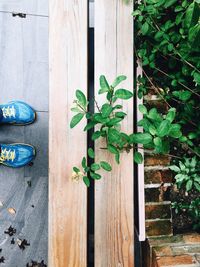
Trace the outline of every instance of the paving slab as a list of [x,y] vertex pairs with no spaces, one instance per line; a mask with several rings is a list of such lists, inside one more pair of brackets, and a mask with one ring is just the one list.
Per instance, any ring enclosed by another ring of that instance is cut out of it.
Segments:
[[28,127],[25,128],[25,141],[26,143],[31,142],[31,144],[35,146],[37,155],[36,154],[36,159],[34,160],[34,164],[31,168],[28,166],[25,167],[25,176],[32,176],[36,177],[43,176],[48,176],[48,113],[44,112],[38,112],[37,114],[37,118],[36,122]]
[[26,13],[30,13],[40,15],[48,15],[48,0],[8,0],[0,0],[0,11],[11,11]]
[[1,99],[1,103],[7,102],[11,100],[21,100],[30,103],[36,110],[43,111],[48,111],[48,20],[43,18],[33,17],[29,17],[23,21],[21,18],[14,18],[8,14],[4,14],[0,13],[0,59],[1,57],[0,66],[0,77]]
[[[0,202],[3,206],[0,205],[0,248],[2,248],[0,255],[5,257],[5,263],[1,266],[12,267],[26,267],[26,264],[32,260],[40,262],[43,260],[47,264],[48,236],[48,85],[48,18],[41,17],[28,16],[24,19],[5,13],[1,13],[2,10],[7,11],[31,12],[38,14],[48,14],[48,0],[0,0],[0,77],[0,84],[1,92],[0,103],[5,103],[12,100],[19,100],[27,102],[37,110],[37,119],[34,124],[22,127],[5,125],[0,127],[0,143],[19,143],[23,142],[31,144],[35,146],[37,150],[37,155],[33,166],[28,166],[18,169],[11,169],[0,165]],[[17,244],[11,244],[11,238],[3,232],[11,225],[16,228],[17,232],[14,238],[26,239],[30,244],[23,252]],[[12,208],[10,213],[7,209]]]

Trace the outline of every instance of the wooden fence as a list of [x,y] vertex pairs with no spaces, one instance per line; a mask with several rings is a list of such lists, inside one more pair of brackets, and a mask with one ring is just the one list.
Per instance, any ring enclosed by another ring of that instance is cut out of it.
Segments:
[[[83,182],[77,183],[73,182],[71,178],[73,165],[77,165],[86,153],[87,147],[87,138],[86,133],[82,131],[84,122],[71,131],[69,125],[72,114],[70,110],[76,89],[81,88],[87,96],[87,86],[88,66],[87,61],[88,43],[88,0],[50,0],[49,24],[50,88],[50,116],[49,139],[50,143],[49,160],[50,171],[49,178],[49,267],[87,267],[87,190]],[[113,162],[114,167],[112,173],[103,175],[103,179],[95,183],[95,233],[94,237],[95,243],[95,267],[134,267],[134,245],[133,177],[133,159],[131,154],[123,156],[119,167]],[[125,4],[123,0],[95,0],[95,78],[96,98],[101,103],[102,99],[97,94],[99,87],[99,76],[104,73],[110,82],[119,74],[124,74],[128,76],[128,80],[124,85],[132,91],[133,87],[133,21],[131,16],[132,4]],[[123,125],[123,130],[129,133],[133,132],[133,101],[124,102],[124,108],[128,115]],[[97,144],[96,151],[97,158],[108,159],[112,164],[113,158],[105,152],[97,148],[101,144]]]

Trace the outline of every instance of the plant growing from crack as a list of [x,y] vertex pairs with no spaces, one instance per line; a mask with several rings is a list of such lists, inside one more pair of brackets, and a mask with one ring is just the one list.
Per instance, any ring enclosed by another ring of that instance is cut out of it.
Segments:
[[[144,148],[156,154],[165,154],[169,153],[171,140],[182,137],[181,125],[174,123],[176,112],[175,108],[169,109],[167,114],[158,113],[157,109],[153,108],[149,110],[143,105],[139,106],[140,111],[143,115],[143,119],[137,124],[143,127],[144,132],[140,133],[126,133],[121,130],[121,124],[127,115],[123,110],[122,100],[127,101],[133,97],[133,92],[123,88],[117,88],[126,78],[126,76],[122,75],[116,78],[110,86],[106,78],[103,74],[100,78],[100,87],[99,94],[105,94],[105,103],[100,107],[95,99],[96,112],[92,113],[87,110],[88,102],[83,92],[79,90],[76,91],[76,99],[74,102],[75,106],[71,110],[77,114],[71,119],[70,127],[74,128],[85,116],[87,120],[87,124],[84,129],[84,132],[94,128],[95,130],[91,137],[94,142],[99,139],[103,139],[106,146],[100,149],[105,149],[114,156],[117,164],[120,164],[120,155],[125,152],[126,153],[134,152],[134,161],[138,164],[143,163],[143,158],[142,153],[138,152],[138,148]],[[90,179],[99,180],[102,176],[97,172],[101,169],[109,172],[112,171],[112,167],[109,162],[105,161],[96,162],[88,166],[87,161],[87,156],[84,156],[81,163],[81,167],[73,167],[73,178],[78,179],[82,178],[84,182],[87,186],[90,186]],[[95,151],[90,147],[88,150],[88,157],[95,160]]]

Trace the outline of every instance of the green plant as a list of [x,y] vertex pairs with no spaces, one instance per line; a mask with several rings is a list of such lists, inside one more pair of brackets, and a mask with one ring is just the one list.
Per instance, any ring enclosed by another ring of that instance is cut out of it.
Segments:
[[[177,125],[181,125],[182,134],[174,141],[168,136],[170,153],[176,156],[174,159],[174,165],[170,167],[176,174],[175,178],[178,187],[188,191],[194,189],[199,191],[200,187],[199,176],[200,146],[200,127],[199,123],[200,117],[200,109],[199,105],[200,97],[200,23],[200,0],[136,0],[133,14],[135,22],[135,57],[136,62],[141,62],[143,70],[143,76],[137,77],[138,91],[138,97],[141,98],[145,95],[156,94],[169,110],[176,108],[175,120]],[[198,206],[194,199],[193,206],[189,207],[190,212],[194,211],[194,205]],[[185,203],[176,203],[180,207],[184,208]]]
[[179,189],[185,187],[187,192],[194,188],[198,191],[200,192],[200,161],[196,158],[198,157],[194,157],[192,158],[184,158],[184,160],[183,161],[179,161],[179,164],[170,166],[169,168],[176,173],[175,180],[176,178],[176,183]]
[[[76,92],[76,99],[74,102],[75,106],[71,110],[77,114],[72,119],[70,125],[71,128],[75,127],[85,116],[88,122],[83,131],[87,131],[96,128],[91,138],[95,141],[100,138],[104,140],[105,147],[101,148],[107,150],[115,157],[116,163],[120,164],[120,154],[124,152],[129,153],[132,149],[134,152],[134,159],[136,163],[140,164],[143,160],[142,154],[137,151],[139,146],[140,145],[154,153],[164,154],[169,152],[171,139],[172,140],[182,137],[181,125],[174,123],[176,112],[174,108],[169,110],[167,114],[159,114],[156,108],[148,110],[144,105],[140,105],[140,111],[143,113],[144,117],[138,124],[144,128],[144,133],[133,133],[129,134],[121,131],[121,123],[125,118],[127,114],[123,110],[123,106],[117,102],[120,100],[128,100],[133,97],[133,93],[127,89],[117,88],[126,78],[126,77],[122,75],[117,77],[110,86],[104,75],[100,76],[100,87],[99,94],[105,94],[105,103],[100,107],[95,100],[96,112],[90,113],[87,109],[88,102],[82,91],[78,90]],[[86,156],[82,159],[81,169],[75,166],[73,169],[75,173],[74,176],[75,179],[82,178],[86,185],[90,186],[90,178],[97,180],[101,178],[101,175],[97,172],[101,169],[111,172],[112,168],[109,163],[104,161],[96,162],[89,166],[87,164]],[[95,153],[93,149],[89,147],[88,152],[88,156],[93,159],[95,158]]]
[[183,212],[187,213],[187,217],[188,216],[192,219],[193,223],[193,229],[199,231],[200,229],[200,198],[196,198],[196,199],[191,201],[191,203],[177,202],[172,203],[172,207],[175,211],[176,214]]

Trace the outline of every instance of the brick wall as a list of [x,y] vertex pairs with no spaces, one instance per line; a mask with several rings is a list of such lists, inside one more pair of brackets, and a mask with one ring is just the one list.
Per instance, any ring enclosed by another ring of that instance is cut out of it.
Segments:
[[[155,156],[149,154],[145,154],[145,203],[146,225],[146,231],[147,237],[154,236],[172,235],[173,232],[172,227],[171,200],[170,202],[170,192],[172,180],[172,174],[168,167],[170,163],[170,157],[161,155]],[[161,111],[166,112],[167,108],[165,104],[161,101],[154,95],[150,95],[152,96],[147,96],[145,100],[150,108],[155,107]]]

